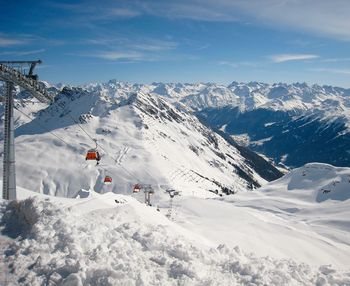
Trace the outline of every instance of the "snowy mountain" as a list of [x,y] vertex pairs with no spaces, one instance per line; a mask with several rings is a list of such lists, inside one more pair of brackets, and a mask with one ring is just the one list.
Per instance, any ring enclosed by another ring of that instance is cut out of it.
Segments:
[[[106,83],[96,84],[90,84],[83,87],[93,91],[101,91],[108,94],[123,95],[139,91],[145,93],[149,93],[169,98],[176,102],[182,103],[194,110],[201,110],[207,108],[218,108],[227,106],[234,107],[239,107],[241,112],[262,108],[271,110],[286,111],[296,113],[308,111],[321,111],[330,116],[335,115],[349,117],[350,97],[350,89],[346,89],[337,87],[314,85],[310,86],[305,83],[297,83],[289,84],[281,83],[269,84],[257,82],[242,83],[234,82],[227,86],[213,83],[163,83],[141,84],[131,84],[112,80]],[[334,114],[337,110],[338,114]]]
[[248,146],[253,150],[274,160],[276,164],[281,163],[291,167],[297,167],[310,162],[318,162],[331,163],[338,166],[350,166],[350,155],[348,152],[348,144],[350,136],[346,121],[341,117],[328,118],[316,113],[310,114],[293,115],[287,112],[262,109],[258,109],[242,113],[236,108],[225,107],[220,109],[207,109],[197,113],[198,117],[209,126],[223,130],[243,146]]
[[340,166],[350,166],[350,154],[347,147],[350,137],[348,128],[350,121],[350,89],[335,87],[314,85],[310,86],[304,83],[285,84],[283,83],[269,84],[257,82],[242,83],[234,82],[227,86],[211,83],[184,84],[178,83],[154,83],[147,85],[122,83],[114,80],[103,84],[94,84],[86,86],[89,90],[122,96],[139,91],[165,97],[176,105],[185,106],[196,112],[205,124],[215,129],[220,129],[230,135],[237,141],[270,158],[277,164],[284,164],[291,167],[297,167],[313,161],[328,163]]
[[[39,285],[267,285],[350,285],[349,262],[350,169],[317,163],[308,164],[292,171],[280,178],[280,172],[255,153],[239,145],[226,133],[234,120],[216,132],[205,126],[185,103],[172,95],[158,95],[142,86],[111,82],[107,84],[93,84],[82,87],[49,88],[58,95],[50,106],[39,103],[25,93],[18,94],[16,101],[16,150],[18,201],[8,202],[0,199],[0,244],[2,250],[0,264],[0,284]],[[151,184],[155,190],[151,207],[144,204],[144,193],[132,194],[132,187],[134,183]],[[255,116],[266,128],[284,124],[285,112],[263,109],[273,114],[267,114],[267,120],[276,115],[274,123]],[[85,160],[86,151],[95,147],[95,137],[101,157],[100,165]],[[182,193],[171,200],[164,190],[170,188],[179,189]],[[226,115],[214,109],[212,125]],[[105,174],[113,177],[113,185],[102,185]],[[242,191],[228,197],[219,194],[254,188],[251,192]],[[249,115],[262,109],[236,113]],[[319,117],[319,122],[338,122]],[[301,124],[299,129],[309,133],[306,125]],[[245,128],[254,128],[255,124],[253,119]],[[231,107],[220,108],[230,115]]]
[[[277,164],[297,167],[310,162],[321,162],[333,164],[339,166],[350,166],[350,154],[347,150],[350,137],[348,130],[350,98],[350,93],[349,89],[326,86],[299,84],[268,84],[256,82],[244,83],[234,82],[227,86],[210,83],[185,84],[175,83],[131,84],[112,80],[106,83],[84,85],[80,89],[82,94],[93,94],[112,99],[118,103],[136,93],[163,98],[167,104],[172,104],[187,113],[194,112],[200,118],[201,122],[216,130],[220,130],[231,136],[237,142],[269,158]],[[31,105],[32,112],[22,103],[28,100],[26,94],[22,94],[19,103],[27,114],[35,112],[43,107],[36,103]],[[65,85],[52,86],[45,84],[52,92],[59,93]],[[29,120],[25,117],[18,116],[17,127]],[[89,106],[81,113],[88,114],[93,106]],[[94,142],[86,142],[86,147],[93,147]],[[72,116],[75,120],[80,116],[79,112]],[[73,125],[72,119],[68,117],[68,125]],[[161,179],[162,183],[167,183],[167,179]],[[147,182],[154,181],[147,178]],[[189,141],[187,146],[192,145]]]
[[174,198],[172,219],[166,216],[170,207],[169,198],[159,198],[154,202],[160,207],[149,207],[141,203],[132,196],[111,193],[99,194],[92,191],[87,198],[58,198],[36,193],[22,188],[18,189],[19,201],[8,202],[0,200],[0,244],[4,250],[0,264],[0,284],[13,285],[216,285],[350,285],[349,203],[349,168],[338,168],[323,164],[308,164],[263,187],[260,191],[240,192],[232,196],[205,198],[193,196],[182,196]]
[[[46,194],[68,197],[75,197],[78,192],[83,189],[87,190],[91,189],[101,193],[112,191],[118,193],[130,193],[134,183],[150,184],[155,188],[175,188],[185,193],[202,195],[210,191],[214,195],[259,187],[267,181],[280,177],[281,173],[265,160],[244,148],[237,148],[206,127],[184,107],[176,107],[165,98],[141,92],[136,93],[129,91],[124,87],[122,93],[120,84],[115,89],[92,85],[83,88],[67,87],[57,91],[56,101],[47,107],[20,93],[16,102],[16,146],[17,180],[18,185]],[[85,155],[88,150],[96,147],[93,139],[97,140],[98,150],[102,157],[100,166],[85,160]],[[108,187],[102,183],[106,175],[112,176],[114,183]]]

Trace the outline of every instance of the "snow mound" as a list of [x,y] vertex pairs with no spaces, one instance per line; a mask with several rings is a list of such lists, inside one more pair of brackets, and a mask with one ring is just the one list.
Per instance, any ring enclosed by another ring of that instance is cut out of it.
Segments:
[[[186,232],[177,227],[154,209],[142,205],[132,198],[120,195],[106,194],[93,198],[72,200],[77,204],[66,204],[56,200],[49,200],[38,197],[10,203],[1,202],[1,220],[2,234],[13,237],[13,243],[4,251],[4,263],[9,269],[6,282],[23,285],[202,285],[325,285],[329,284],[350,285],[350,277],[327,266],[314,270],[305,264],[298,264],[291,260],[278,260],[267,257],[260,258],[243,252],[237,247],[231,249],[224,245],[220,245],[215,248],[207,247],[199,241],[195,242],[186,236]],[[14,225],[19,232],[10,231]],[[94,207],[89,209],[93,202]]]
[[268,192],[281,191],[288,191],[290,196],[295,197],[300,196],[301,200],[323,202],[327,200],[344,201],[350,199],[350,168],[341,168],[326,164],[318,163],[310,163],[293,170],[280,179],[273,182],[261,190]]

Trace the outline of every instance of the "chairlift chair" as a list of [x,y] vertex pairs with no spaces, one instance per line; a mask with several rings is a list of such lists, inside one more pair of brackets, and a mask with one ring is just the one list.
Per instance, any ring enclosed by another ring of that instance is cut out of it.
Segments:
[[97,146],[97,141],[98,140],[94,139],[96,146],[95,148],[88,150],[87,154],[86,155],[86,160],[96,160],[97,162],[98,165],[101,159],[101,157],[98,151],[97,150],[98,144]]
[[105,176],[104,180],[104,184],[107,185],[111,185],[112,183],[112,177],[108,176]]
[[92,149],[88,150],[88,151],[86,155],[86,160],[93,160],[100,161],[101,157],[100,159],[100,155],[99,152],[95,149]]
[[139,184],[135,184],[133,188],[133,193],[139,193],[141,189],[141,186]]

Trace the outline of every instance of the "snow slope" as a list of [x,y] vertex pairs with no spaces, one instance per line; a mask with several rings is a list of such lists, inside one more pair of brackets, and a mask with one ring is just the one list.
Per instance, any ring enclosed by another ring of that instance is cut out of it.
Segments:
[[[231,223],[233,229],[239,228],[239,237],[233,241],[241,246],[245,245],[247,249],[253,249],[262,255],[274,253],[278,257],[292,257],[297,260],[301,260],[310,264],[321,263],[329,263],[341,268],[346,268],[350,267],[349,255],[350,251],[350,199],[350,180],[350,168],[337,168],[327,164],[311,163],[290,172],[280,179],[270,183],[255,192],[240,193],[224,199],[228,203],[232,203],[242,210],[234,216],[240,218],[239,222],[235,221]],[[250,232],[243,227],[241,221],[242,217],[241,213],[248,213],[247,224],[251,224],[249,216],[253,215],[255,218],[252,223],[256,229],[255,236],[249,236]],[[254,249],[257,244],[261,245],[260,249]],[[261,225],[265,225],[262,232]]]
[[326,201],[338,201],[343,202],[350,199],[350,173],[348,168],[335,167],[331,165],[318,163],[309,163],[300,168],[295,169],[280,179],[270,183],[268,187],[259,189],[270,196],[272,196],[277,193],[281,196],[289,197],[312,203],[317,202],[322,203]]
[[[18,185],[47,194],[66,197],[74,197],[82,189],[91,189],[101,193],[112,191],[116,193],[130,193],[134,183],[152,184],[158,191],[163,186],[179,189],[185,193],[213,191],[220,191],[225,187],[233,191],[242,190],[252,186],[260,186],[267,181],[259,175],[259,170],[250,159],[244,157],[241,152],[202,124],[184,108],[176,108],[164,99],[154,95],[148,95],[143,93],[113,96],[112,92],[105,96],[104,91],[90,91],[86,89],[65,87],[57,96],[54,103],[49,106],[43,106],[31,101],[21,106],[21,100],[17,101],[16,120],[16,147],[17,179]],[[97,139],[99,151],[102,157],[100,166],[85,161],[85,155],[88,149],[96,147],[92,137]],[[115,183],[106,187],[102,182],[105,175],[111,175]],[[30,120],[21,113],[30,114]],[[271,172],[275,179],[278,173]],[[273,171],[273,167],[267,163],[268,167]]]
[[[243,231],[250,230],[246,240],[253,236],[278,236],[284,238],[283,234],[279,234],[280,226],[273,227],[273,214],[252,208],[248,210],[231,202],[217,200],[187,199],[181,203],[183,208],[177,211],[187,218],[196,216],[197,220],[196,226],[193,219],[186,222],[179,222],[177,216],[173,222],[164,216],[165,209],[161,208],[159,213],[155,208],[145,206],[130,196],[108,193],[101,195],[93,192],[86,199],[71,199],[50,197],[19,189],[20,198],[33,197],[16,202],[0,202],[1,230],[0,242],[4,245],[2,281],[5,285],[168,285],[350,285],[350,273],[330,266],[319,266],[323,262],[318,257],[329,257],[334,253],[326,254],[319,250],[328,251],[327,245],[314,245],[316,267],[286,259],[273,259],[274,251],[270,257],[253,254],[232,243],[226,244],[218,243],[218,238],[202,233],[206,229],[213,228],[213,233],[222,228],[218,235],[225,234],[220,240],[234,239]],[[240,228],[232,228],[232,215],[239,215]],[[305,227],[305,238],[309,232],[310,236],[309,241],[317,241],[309,230]],[[307,246],[292,250],[302,255]],[[278,241],[287,247],[290,239]],[[251,251],[262,248],[261,244],[257,244]],[[294,222],[287,222],[289,227],[294,227]],[[202,215],[206,209],[208,215]],[[192,226],[186,228],[186,223]],[[266,225],[272,226],[266,229]]]

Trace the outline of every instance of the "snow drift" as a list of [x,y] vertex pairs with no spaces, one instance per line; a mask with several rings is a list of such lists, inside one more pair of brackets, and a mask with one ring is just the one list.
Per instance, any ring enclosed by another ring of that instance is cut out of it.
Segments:
[[350,199],[350,173],[349,168],[334,167],[334,166],[328,164],[314,163],[309,163],[302,167],[293,170],[280,179],[270,183],[268,187],[260,189],[264,192],[278,192],[278,195],[289,196],[292,198],[298,198],[300,195],[300,200],[322,202],[329,200],[344,201]]
[[25,200],[1,203],[1,219],[2,233],[14,238],[13,243],[5,250],[4,263],[10,269],[3,279],[5,284],[35,285],[187,285],[332,285],[349,285],[350,278],[328,266],[322,266],[316,270],[304,264],[299,264],[291,260],[280,260],[269,257],[258,257],[252,254],[247,254],[238,247],[231,248],[222,244],[215,247],[207,245],[206,240],[176,225],[154,209],[141,204],[131,197],[109,193],[102,195],[94,193],[88,199],[59,199],[44,197],[30,198]]

